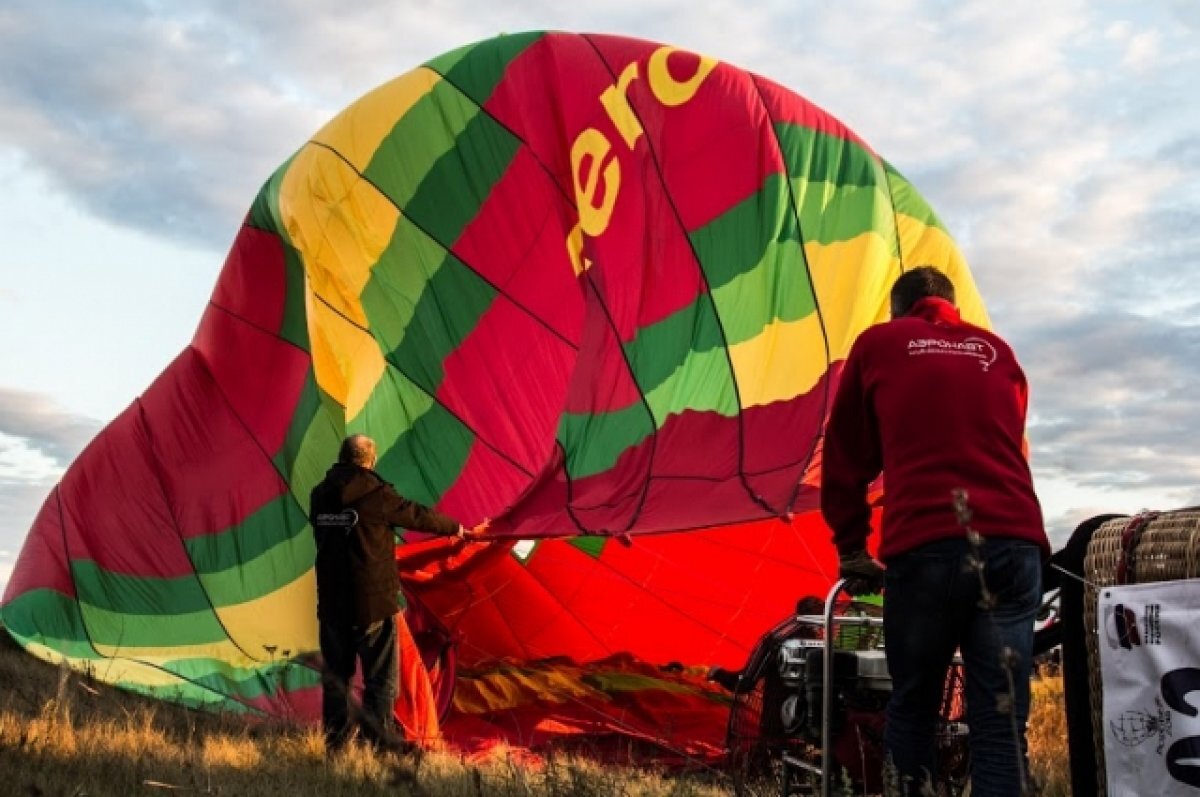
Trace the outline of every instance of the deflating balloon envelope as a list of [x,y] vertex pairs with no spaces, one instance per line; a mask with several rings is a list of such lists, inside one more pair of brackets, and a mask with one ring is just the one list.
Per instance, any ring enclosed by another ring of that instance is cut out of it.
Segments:
[[740,665],[755,641],[806,593],[824,594],[835,570],[829,536],[818,515],[820,438],[841,364],[858,332],[886,317],[888,288],[902,269],[930,263],[953,277],[965,318],[988,324],[973,281],[952,239],[912,185],[845,126],[810,102],[763,77],[675,47],[608,35],[531,33],[502,36],[450,52],[368,93],[329,122],[268,179],[246,216],[191,345],[78,457],[37,516],[4,597],[3,624],[30,651],[132,689],[191,704],[309,718],[319,715],[312,535],[307,500],[347,433],[368,433],[380,446],[378,469],[401,493],[471,524],[493,517],[489,541],[464,546],[407,537],[400,553],[410,591],[452,632],[463,665],[564,656],[582,663],[622,653],[647,662]]

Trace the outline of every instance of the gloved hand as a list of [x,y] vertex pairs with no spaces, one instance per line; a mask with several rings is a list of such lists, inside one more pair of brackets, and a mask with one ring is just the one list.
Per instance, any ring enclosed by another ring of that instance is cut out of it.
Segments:
[[839,577],[846,579],[844,590],[853,596],[878,593],[882,590],[884,582],[884,567],[864,550],[859,550],[839,555]]

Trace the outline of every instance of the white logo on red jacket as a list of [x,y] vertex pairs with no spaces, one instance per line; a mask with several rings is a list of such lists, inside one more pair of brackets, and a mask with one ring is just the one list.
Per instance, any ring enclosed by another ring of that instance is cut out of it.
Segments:
[[984,371],[988,370],[989,366],[997,360],[997,352],[993,345],[985,339],[973,336],[960,341],[954,341],[942,338],[912,338],[907,345],[909,356],[914,356],[930,354],[942,354],[975,357],[979,361]]

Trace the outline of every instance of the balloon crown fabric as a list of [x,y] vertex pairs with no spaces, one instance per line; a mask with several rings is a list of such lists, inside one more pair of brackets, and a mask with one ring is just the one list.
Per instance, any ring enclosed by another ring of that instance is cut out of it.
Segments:
[[267,180],[244,221],[191,345],[85,450],[48,497],[29,534],[3,601],[3,624],[30,651],[127,687],[194,705],[312,718],[318,715],[312,531],[306,501],[346,433],[365,432],[380,444],[379,470],[400,492],[471,524],[490,516],[492,542],[442,550],[406,571],[408,585],[456,635],[464,662],[568,656],[584,662],[623,652],[651,662],[737,663],[804,592],[822,592],[836,570],[818,508],[820,437],[840,365],[858,332],[886,317],[888,287],[904,268],[931,263],[954,279],[965,318],[986,325],[982,303],[955,243],[911,184],[835,118],[767,78],[677,47],[617,36],[533,32],[499,37],[452,51],[371,91],[328,123]]

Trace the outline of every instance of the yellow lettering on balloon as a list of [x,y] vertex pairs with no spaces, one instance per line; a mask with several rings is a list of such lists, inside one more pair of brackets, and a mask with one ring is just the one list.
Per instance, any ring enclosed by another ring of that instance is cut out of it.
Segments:
[[650,57],[648,65],[648,77],[651,89],[660,102],[669,107],[674,107],[684,104],[694,97],[702,83],[717,65],[717,60],[709,57],[694,55],[698,59],[695,72],[688,80],[678,81],[672,75],[668,67],[668,59],[673,53],[684,52],[677,48],[665,46],[655,51]]
[[629,150],[634,149],[637,140],[644,132],[641,124],[629,103],[628,94],[629,86],[638,76],[638,62],[633,62],[628,65],[619,77],[616,85],[608,87],[601,95],[600,100],[613,124],[621,134]]
[[[604,233],[610,223],[621,184],[620,160],[612,153],[613,144],[605,134],[590,126],[577,135],[572,144],[570,155],[573,185],[579,221],[569,232],[565,241],[566,250],[577,277],[593,265],[584,255],[585,236],[596,237]],[[665,45],[654,51],[648,61],[647,76],[652,94],[666,107],[677,107],[691,100],[718,63],[714,58],[688,54],[696,60],[693,74],[685,80],[679,80],[671,74],[668,63],[670,56],[683,51]],[[602,107],[628,149],[632,151],[645,131],[629,100],[629,88],[639,76],[639,63],[634,61],[623,69],[614,85],[608,86],[599,97]]]
[[582,255],[584,242],[581,224],[576,224],[568,234],[566,241],[567,251],[577,277],[591,266],[592,262]]
[[[599,236],[607,228],[620,187],[620,165],[615,157],[606,165],[602,165],[612,149],[610,142],[603,134],[593,128],[588,128],[579,135],[572,146],[571,161],[580,222],[583,232],[591,236]],[[581,173],[586,162],[588,166],[586,175]]]

